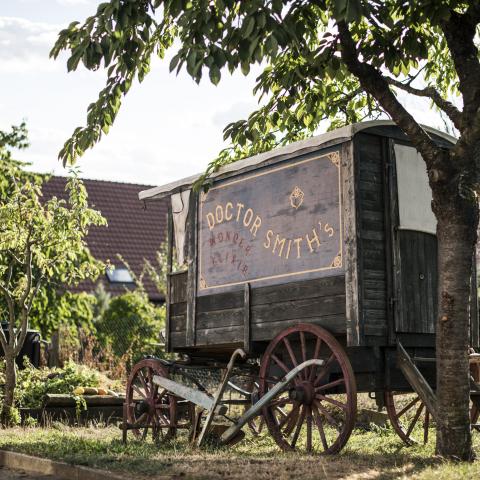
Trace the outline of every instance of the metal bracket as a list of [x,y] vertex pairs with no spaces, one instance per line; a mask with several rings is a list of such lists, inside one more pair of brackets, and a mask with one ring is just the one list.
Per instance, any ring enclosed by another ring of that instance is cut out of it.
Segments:
[[209,429],[215,414],[215,410],[218,404],[221,400],[223,393],[226,387],[235,363],[236,357],[246,358],[246,353],[241,349],[236,349],[232,355],[229,362],[224,376],[221,383],[217,389],[215,393],[211,408],[209,410],[204,424],[201,432],[197,440],[197,444],[199,447],[202,443]]

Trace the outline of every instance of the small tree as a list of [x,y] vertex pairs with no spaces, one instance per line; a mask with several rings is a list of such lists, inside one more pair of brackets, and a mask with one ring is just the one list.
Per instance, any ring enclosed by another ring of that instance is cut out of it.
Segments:
[[100,213],[88,207],[86,188],[75,174],[67,182],[68,201],[53,198],[45,202],[40,202],[41,192],[40,187],[28,180],[19,183],[19,170],[11,167],[8,174],[10,182],[10,197],[0,202],[0,293],[7,305],[8,331],[0,330],[0,343],[5,354],[6,370],[5,389],[2,413],[2,423],[8,422],[14,402],[14,393],[16,382],[15,360],[23,345],[27,332],[32,305],[42,285],[46,284],[54,278],[68,285],[98,275],[102,264],[91,259],[84,239],[91,225],[105,225],[105,220]]

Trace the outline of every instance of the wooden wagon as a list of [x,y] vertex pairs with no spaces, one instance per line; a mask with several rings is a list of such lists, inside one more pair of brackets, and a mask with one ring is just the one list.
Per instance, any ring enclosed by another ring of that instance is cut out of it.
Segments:
[[[141,192],[140,199],[147,202],[169,197],[167,318],[165,336],[167,352],[177,352],[179,360],[144,359],[133,368],[127,388],[124,429],[139,433],[152,430],[155,437],[174,435],[178,428],[189,427],[203,441],[214,416],[225,414],[225,404],[245,405],[247,412],[220,436],[223,442],[232,441],[245,422],[255,430],[265,424],[278,445],[285,450],[300,449],[330,453],[338,452],[347,441],[355,423],[357,392],[370,392],[380,407],[386,406],[392,425],[405,443],[411,443],[419,432],[426,441],[431,416],[435,417],[435,334],[437,283],[436,221],[431,209],[431,194],[424,162],[402,132],[390,121],[375,121],[352,125],[223,167],[210,178],[209,188],[198,192],[191,188],[197,176]],[[479,341],[475,278],[472,278],[471,315],[471,346],[477,348]],[[424,127],[437,144],[448,149],[456,139],[440,131]],[[416,392],[399,404],[398,393]],[[237,398],[226,398],[227,387],[238,393]],[[212,393],[207,387],[215,378],[219,386]],[[476,407],[472,407],[472,422],[476,423]]]

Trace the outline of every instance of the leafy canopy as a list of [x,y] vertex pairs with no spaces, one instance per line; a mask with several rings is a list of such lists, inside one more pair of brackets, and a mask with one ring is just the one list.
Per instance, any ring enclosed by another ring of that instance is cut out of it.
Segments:
[[246,119],[227,125],[223,135],[233,143],[209,167],[210,172],[224,163],[311,135],[328,118],[332,127],[393,113],[373,87],[380,78],[371,78],[373,88],[367,88],[349,61],[347,45],[361,63],[373,68],[393,92],[400,90],[429,99],[448,116],[458,130],[463,128],[460,112],[444,98],[449,95],[462,93],[465,101],[466,86],[459,80],[458,67],[448,35],[448,28],[460,19],[469,26],[457,22],[462,35],[473,38],[480,14],[476,2],[414,0],[318,0],[314,1],[252,0],[248,1],[224,0],[112,0],[99,5],[97,11],[83,23],[73,22],[60,33],[50,55],[56,58],[63,49],[70,52],[67,68],[74,71],[81,61],[87,69],[107,68],[108,77],[105,88],[100,92],[98,100],[88,107],[87,126],[76,129],[59,154],[64,163],[72,163],[108,131],[120,107],[122,98],[129,90],[135,77],[141,82],[148,72],[153,54],[163,58],[167,49],[174,51],[169,70],[178,72],[184,68],[197,83],[206,75],[216,85],[225,69],[231,72],[239,68],[246,75],[254,63],[263,66],[254,90],[262,101],[261,107]]

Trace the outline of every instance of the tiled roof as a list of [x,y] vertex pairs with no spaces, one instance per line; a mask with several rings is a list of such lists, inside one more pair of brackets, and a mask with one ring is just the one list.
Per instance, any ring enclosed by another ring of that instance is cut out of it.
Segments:
[[[156,253],[162,243],[166,238],[166,227],[167,205],[166,200],[155,202],[149,202],[147,208],[138,198],[138,193],[150,187],[143,185],[84,179],[84,183],[88,193],[90,206],[100,211],[108,223],[108,227],[93,227],[88,234],[87,242],[91,252],[96,258],[104,261],[108,260],[117,267],[123,267],[122,262],[117,258],[118,253],[127,261],[134,272],[138,275],[142,268],[145,259],[150,260],[154,265]],[[47,199],[55,196],[59,198],[66,198],[65,189],[66,181],[65,177],[52,176],[43,186],[43,196]],[[125,291],[125,285],[119,284],[110,284],[105,275],[97,281],[102,281],[107,290],[115,295]],[[152,301],[158,301],[164,298],[147,279],[144,284]],[[84,282],[74,290],[91,291],[96,287],[92,282]]]

